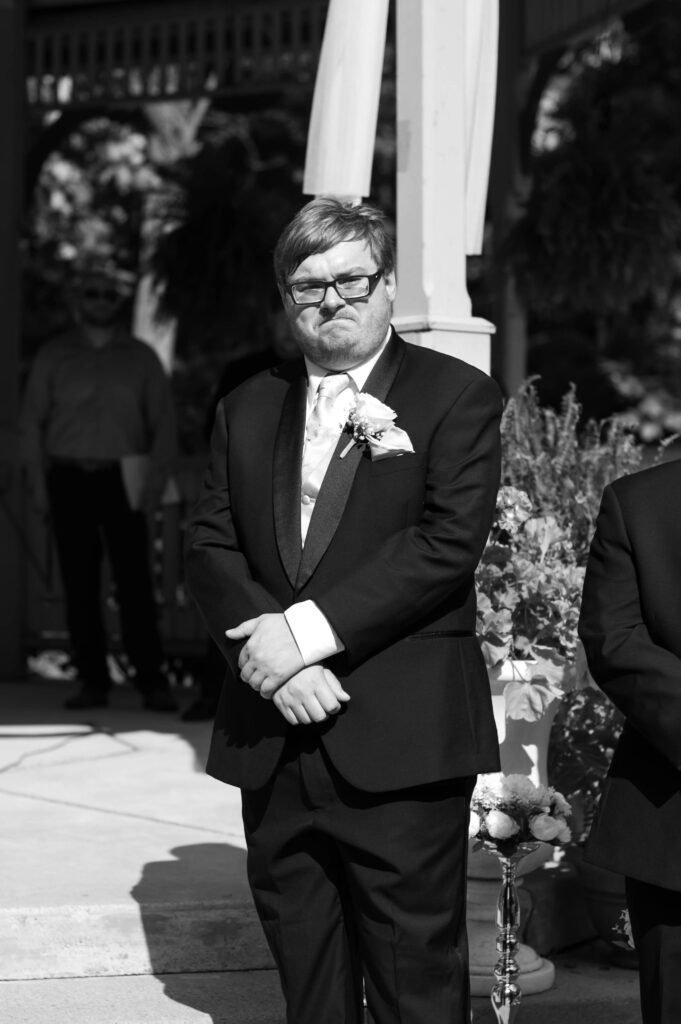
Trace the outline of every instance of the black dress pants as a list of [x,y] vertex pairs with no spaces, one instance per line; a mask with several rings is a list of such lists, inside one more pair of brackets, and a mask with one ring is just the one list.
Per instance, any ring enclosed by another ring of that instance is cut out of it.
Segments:
[[150,569],[147,533],[144,513],[130,510],[118,465],[88,469],[65,463],[54,463],[48,470],[47,481],[52,523],[58,554],[66,602],[67,620],[74,660],[82,685],[93,691],[106,692],[111,684],[106,662],[107,640],[103,618],[101,585],[104,548],[108,554],[118,601],[123,645],[136,674],[136,684],[141,691],[147,693],[162,686],[161,665],[162,655]]
[[638,952],[641,1005],[643,1024],[679,1024],[681,1020],[681,892],[668,890],[627,877],[626,882],[626,892],[634,943]]
[[287,1007],[287,1024],[361,1024],[363,980],[373,1024],[470,1024],[468,958],[465,924],[465,892],[468,814],[474,778],[461,779],[376,795],[358,790],[343,781],[330,763],[313,725],[297,727],[273,781],[261,791],[242,791],[250,885],[265,934],[278,967]]

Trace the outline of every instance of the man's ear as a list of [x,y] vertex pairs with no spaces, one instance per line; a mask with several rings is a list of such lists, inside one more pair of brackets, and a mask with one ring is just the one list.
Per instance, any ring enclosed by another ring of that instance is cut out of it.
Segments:
[[393,270],[385,274],[385,280],[386,292],[391,302],[394,302],[396,295],[396,280],[395,271]]

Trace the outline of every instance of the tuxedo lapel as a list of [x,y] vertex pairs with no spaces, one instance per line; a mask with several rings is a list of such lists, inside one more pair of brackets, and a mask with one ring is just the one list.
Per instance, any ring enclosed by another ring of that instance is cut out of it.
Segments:
[[300,516],[301,470],[306,404],[306,378],[303,363],[291,383],[283,404],[275,442],[273,457],[273,507],[275,534],[283,566],[292,585],[296,582],[302,551]]
[[[298,590],[309,580],[324,554],[337,528],[345,508],[360,461],[365,455],[359,446],[355,445],[342,457],[342,453],[347,447],[350,439],[348,434],[342,433],[324,477],[310,522],[295,585]],[[363,390],[381,401],[385,401],[404,357],[404,342],[393,332],[391,338],[368,379]]]

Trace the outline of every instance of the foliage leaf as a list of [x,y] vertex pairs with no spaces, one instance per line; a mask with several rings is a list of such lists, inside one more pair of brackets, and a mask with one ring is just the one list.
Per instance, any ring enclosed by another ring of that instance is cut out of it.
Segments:
[[504,692],[506,711],[509,718],[526,720],[532,722],[537,721],[544,713],[549,705],[553,700],[562,696],[562,691],[547,681],[537,678],[530,681],[520,681],[514,680],[505,685]]

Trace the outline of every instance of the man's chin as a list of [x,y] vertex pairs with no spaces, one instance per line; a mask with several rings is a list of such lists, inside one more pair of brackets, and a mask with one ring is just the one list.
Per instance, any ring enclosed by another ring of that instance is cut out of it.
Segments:
[[320,325],[318,330],[319,336],[323,343],[328,343],[330,339],[336,338],[347,343],[348,335],[357,331],[357,326],[355,322],[348,319],[336,319],[338,320],[328,321]]
[[340,372],[351,369],[365,361],[380,347],[380,342],[373,346],[369,343],[367,337],[357,332],[357,325],[347,320],[341,328],[341,320],[329,322],[312,338],[300,339],[300,350],[318,366],[331,371]]
[[314,354],[310,353],[310,358],[318,365],[326,370],[343,371],[349,369],[356,365],[362,361],[362,356],[346,345],[336,344],[334,345],[320,345]]

